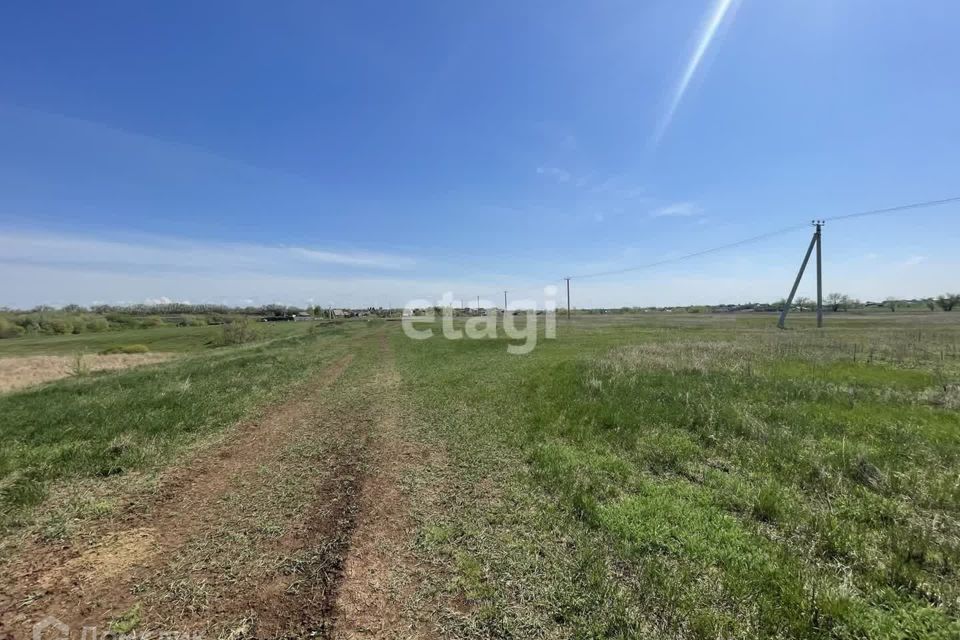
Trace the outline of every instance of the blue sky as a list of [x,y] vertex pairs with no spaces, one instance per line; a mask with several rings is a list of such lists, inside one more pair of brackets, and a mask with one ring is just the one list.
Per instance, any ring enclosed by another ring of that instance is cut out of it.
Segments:
[[[955,82],[960,6],[955,2],[710,0],[702,2],[279,2],[165,2],[9,3],[0,10],[0,270],[0,305],[163,299],[199,301],[401,305],[411,298],[501,298],[502,289],[541,299],[539,287],[569,275],[611,270],[688,253],[811,219],[914,201],[960,195],[960,84]],[[930,295],[959,288],[960,205],[827,225],[825,287],[865,298]],[[785,294],[809,236],[802,230],[750,246],[660,268],[575,282],[575,305],[597,306],[699,303],[775,299]]]

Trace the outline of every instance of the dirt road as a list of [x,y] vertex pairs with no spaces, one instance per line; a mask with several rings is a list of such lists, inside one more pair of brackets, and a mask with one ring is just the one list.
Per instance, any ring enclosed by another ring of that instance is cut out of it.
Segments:
[[355,351],[337,360],[292,398],[266,411],[262,419],[237,425],[227,439],[166,473],[150,495],[130,495],[127,507],[68,542],[27,541],[0,574],[0,637],[28,638],[35,623],[52,615],[80,637],[83,626],[117,632],[193,634],[205,638],[339,637],[430,637],[432,626],[410,602],[417,562],[410,551],[413,532],[403,480],[415,466],[442,459],[442,455],[410,437],[397,369],[385,333],[359,340]]

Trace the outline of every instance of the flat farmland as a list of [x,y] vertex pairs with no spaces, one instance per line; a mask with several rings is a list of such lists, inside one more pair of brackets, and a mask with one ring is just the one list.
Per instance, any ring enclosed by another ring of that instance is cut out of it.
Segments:
[[507,354],[508,339],[410,340],[396,322],[345,322],[237,347],[184,349],[182,357],[136,369],[68,379],[0,396],[0,484],[3,513],[1,626],[25,637],[43,615],[121,632],[175,630],[215,637],[333,637],[956,638],[960,624],[960,313],[828,314],[826,328],[817,331],[809,314],[798,314],[782,332],[769,315],[642,314],[558,318],[558,339],[540,339],[527,356]]

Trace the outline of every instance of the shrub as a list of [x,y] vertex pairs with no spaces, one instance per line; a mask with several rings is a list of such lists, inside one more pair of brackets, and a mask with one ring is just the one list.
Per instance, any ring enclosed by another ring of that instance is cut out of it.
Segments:
[[135,354],[146,353],[150,351],[149,346],[142,344],[130,344],[128,345],[117,345],[111,346],[99,352],[100,355],[123,354]]
[[41,331],[41,327],[37,320],[29,316],[16,319],[16,324],[24,329],[25,332],[32,333],[36,333]]
[[219,342],[220,346],[243,344],[256,341],[261,337],[261,331],[248,319],[241,319],[222,326],[222,330]]
[[92,332],[101,332],[105,331],[109,329],[109,324],[107,320],[103,318],[95,318],[87,321],[86,326],[87,331]]
[[26,331],[23,327],[13,323],[5,318],[0,318],[0,339],[5,338],[12,338],[21,336]]
[[73,324],[67,321],[59,319],[55,319],[46,323],[45,330],[55,334],[69,334],[73,332]]

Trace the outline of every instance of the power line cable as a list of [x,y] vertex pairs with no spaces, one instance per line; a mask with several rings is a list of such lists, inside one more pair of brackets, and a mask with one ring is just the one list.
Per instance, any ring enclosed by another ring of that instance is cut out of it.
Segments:
[[[796,231],[801,229],[808,228],[809,224],[805,222],[714,247],[674,257],[634,266],[604,271],[569,276],[570,281],[616,275],[638,271],[683,261],[757,242]],[[822,222],[834,222],[844,220],[932,207],[953,203],[960,202],[960,195],[941,199],[916,202],[884,208],[863,211],[823,218]],[[514,294],[527,291],[540,290],[555,283],[541,283],[527,287],[516,287],[507,290]],[[492,299],[502,293],[502,289],[496,293],[481,297]]]
[[933,207],[956,202],[960,202],[960,196],[956,196],[937,200],[932,200],[901,205],[886,208],[870,210],[824,218],[824,222],[829,222],[854,218],[898,212],[915,209]]
[[[756,242],[800,229],[809,227],[809,223],[803,223],[734,242],[680,256],[631,267],[607,271],[571,276],[572,280],[614,275],[641,270],[681,261]],[[916,202],[884,208],[863,211],[824,218],[822,222],[831,222],[855,218],[899,212],[909,210],[933,207],[956,202],[960,202],[960,195],[948,198]]]
[[646,269],[658,266],[682,261],[720,251],[756,242],[772,237],[784,234],[808,227],[809,223],[794,225],[734,242],[703,250],[675,257],[635,266],[606,271],[570,276],[571,280],[576,280],[614,275]]

